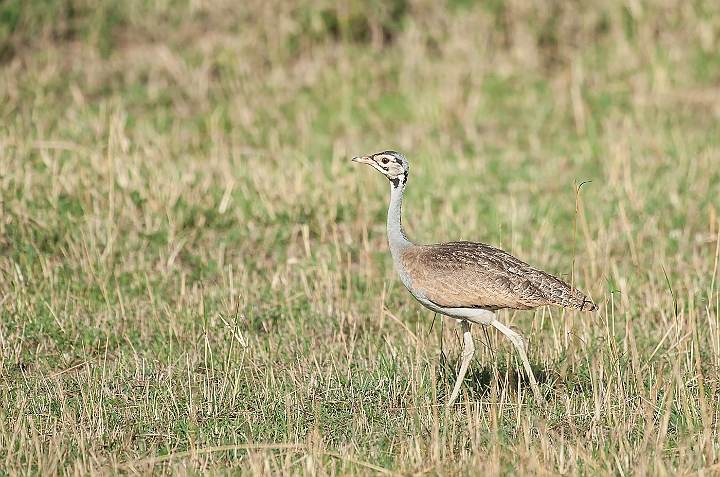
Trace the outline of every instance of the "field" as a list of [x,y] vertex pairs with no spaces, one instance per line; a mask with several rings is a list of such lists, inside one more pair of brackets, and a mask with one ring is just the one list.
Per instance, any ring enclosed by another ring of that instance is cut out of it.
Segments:
[[[10,0],[0,4],[0,475],[177,474],[310,475],[720,475],[720,198],[720,3],[713,0],[637,0],[598,2],[523,0],[380,1],[78,0],[34,2]],[[490,243],[573,283],[599,303],[599,313],[579,313],[552,308],[500,312],[500,319],[523,334],[548,407],[536,404],[512,344],[492,329],[473,326],[477,352],[457,405],[444,407],[457,375],[461,346],[458,323],[426,311],[406,292],[394,270],[385,234],[388,181],[350,158],[388,149],[404,152],[412,165],[403,209],[406,232],[417,244],[462,239]]]

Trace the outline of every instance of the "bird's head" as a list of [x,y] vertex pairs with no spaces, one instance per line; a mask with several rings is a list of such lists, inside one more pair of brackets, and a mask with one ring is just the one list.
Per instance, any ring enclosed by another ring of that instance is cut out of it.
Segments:
[[409,165],[405,156],[395,151],[386,151],[367,156],[354,157],[352,161],[369,165],[373,167],[387,177],[395,188],[406,183],[409,171]]

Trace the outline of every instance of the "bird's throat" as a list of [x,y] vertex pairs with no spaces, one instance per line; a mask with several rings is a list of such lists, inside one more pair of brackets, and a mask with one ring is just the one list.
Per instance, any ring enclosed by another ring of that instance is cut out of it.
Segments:
[[397,186],[391,182],[391,195],[390,204],[388,209],[387,228],[388,241],[393,258],[397,261],[401,251],[411,243],[407,238],[403,229],[401,214],[402,202],[405,185],[405,181],[399,181]]

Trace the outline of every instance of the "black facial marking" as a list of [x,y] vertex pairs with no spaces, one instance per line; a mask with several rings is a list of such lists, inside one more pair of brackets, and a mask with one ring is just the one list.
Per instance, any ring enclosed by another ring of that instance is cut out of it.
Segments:
[[389,179],[392,184],[393,188],[395,188],[399,187],[401,180],[403,185],[405,185],[407,181],[407,174],[401,174],[401,175],[395,178],[391,179],[389,177]]

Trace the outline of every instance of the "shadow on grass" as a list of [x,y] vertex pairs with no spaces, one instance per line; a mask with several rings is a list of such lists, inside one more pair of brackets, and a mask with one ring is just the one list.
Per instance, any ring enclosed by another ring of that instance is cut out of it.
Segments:
[[[509,368],[504,364],[490,362],[480,365],[472,362],[463,381],[463,390],[467,390],[470,398],[477,399],[489,396],[492,391],[492,386],[496,385],[499,390],[505,389],[510,394],[516,394],[519,381],[524,389],[530,390],[530,380],[522,368]],[[437,374],[438,381],[444,385],[440,388],[451,390],[455,384],[460,366],[460,359],[448,359],[445,353],[441,353],[440,364]],[[552,383],[553,379],[546,371],[537,365],[531,364],[532,369],[539,385]],[[449,396],[441,396],[442,400],[448,398]]]

